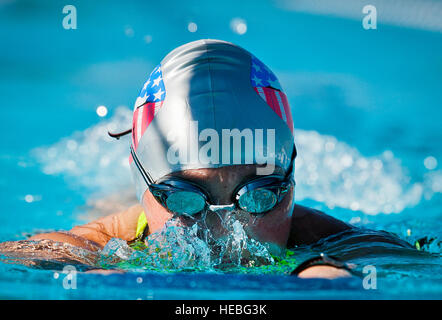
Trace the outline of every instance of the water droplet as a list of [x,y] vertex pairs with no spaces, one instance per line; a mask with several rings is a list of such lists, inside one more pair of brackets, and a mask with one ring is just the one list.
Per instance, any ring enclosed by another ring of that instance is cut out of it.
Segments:
[[437,167],[438,163],[436,158],[432,156],[429,156],[424,159],[424,166],[429,170],[433,170]]
[[352,156],[348,155],[344,155],[341,159],[341,163],[344,167],[348,167],[352,166],[353,162],[353,160]]
[[361,218],[359,217],[353,217],[349,222],[350,224],[354,224],[359,223],[361,222]]
[[68,140],[66,145],[69,150],[72,151],[76,150],[77,146],[77,142],[74,140]]
[[331,152],[335,149],[335,145],[334,142],[330,141],[327,141],[325,144],[325,149],[327,152]]
[[198,28],[196,23],[192,22],[191,21],[188,25],[188,27],[187,27],[189,32],[193,33],[197,31]]
[[383,155],[385,159],[389,160],[393,159],[394,155],[392,151],[391,150],[387,150],[383,152]]
[[373,161],[373,167],[375,170],[379,170],[378,171],[382,169],[383,165],[382,161],[378,159],[377,159]]
[[144,41],[146,44],[150,44],[152,41],[152,36],[150,35],[145,35],[144,37]]
[[49,158],[53,158],[56,157],[57,153],[57,150],[53,147],[52,147],[48,149],[47,154]]
[[97,107],[96,112],[99,117],[104,117],[106,116],[108,112],[107,108],[103,105]]
[[357,202],[352,202],[350,206],[350,209],[354,211],[357,211],[359,208],[359,203]]
[[230,26],[233,31],[234,32],[240,35],[242,35],[246,33],[247,31],[247,26],[246,21],[240,18],[235,18],[231,20],[230,25]]
[[130,26],[126,26],[124,31],[126,36],[129,37],[133,37],[134,35],[134,31],[132,27]]

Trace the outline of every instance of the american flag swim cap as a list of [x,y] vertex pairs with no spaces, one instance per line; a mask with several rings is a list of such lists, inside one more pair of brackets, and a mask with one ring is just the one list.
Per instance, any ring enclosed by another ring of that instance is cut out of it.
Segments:
[[[233,164],[225,162],[221,153],[218,161],[209,161],[198,159],[186,162],[180,161],[176,163],[170,161],[168,154],[173,147],[186,145],[193,134],[197,136],[197,143],[199,148],[207,142],[198,135],[206,129],[212,130],[222,136],[223,130],[250,130],[254,132],[261,130],[275,130],[275,145],[271,155],[274,159],[274,164],[287,170],[291,156],[295,149],[293,135],[293,122],[289,103],[275,74],[262,62],[247,51],[231,43],[218,40],[198,40],[179,47],[168,54],[147,78],[135,102],[132,132],[132,146],[142,167],[149,173],[154,182],[170,173],[187,169],[214,168]],[[137,194],[140,200],[147,187],[134,161],[130,157],[130,162],[137,189]],[[243,154],[242,159],[252,159],[252,163],[260,163],[257,155],[248,155],[245,147],[240,149]],[[269,153],[269,142],[264,140],[264,144],[258,152]],[[255,142],[255,154],[257,146]]]

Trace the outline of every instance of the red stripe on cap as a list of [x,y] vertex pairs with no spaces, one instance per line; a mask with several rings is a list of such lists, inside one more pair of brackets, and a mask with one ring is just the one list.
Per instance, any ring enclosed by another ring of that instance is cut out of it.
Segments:
[[137,146],[138,142],[136,136],[137,138],[137,129],[138,117],[138,113],[139,109],[138,108],[134,111],[133,118],[132,136],[132,144],[135,150],[137,149]]
[[141,131],[139,139],[141,139],[142,136],[147,128],[148,124],[148,118],[149,110],[151,109],[150,104],[151,103],[147,103],[143,105],[144,109],[144,111],[142,115],[141,124]]
[[[264,87],[253,87],[256,93],[260,95],[267,103],[278,116],[285,122],[286,122],[293,135],[294,129],[293,120],[289,103],[287,97],[284,92],[270,88]],[[285,112],[286,121],[285,121],[281,111],[282,107]],[[280,101],[278,101],[278,97],[276,95],[276,91],[278,95],[279,93]],[[281,107],[280,102],[283,102]]]
[[293,120],[291,112],[291,109],[286,95],[281,91],[279,93],[281,97],[281,98],[284,108],[287,120],[287,123],[293,135],[294,127]]
[[145,132],[147,128],[153,120],[155,116],[155,114],[161,106],[162,102],[161,103],[149,102],[137,108],[134,112],[133,117],[132,140],[133,145],[135,150],[138,148],[139,141]]
[[270,88],[262,88],[264,92],[266,99],[266,100],[268,104],[277,115],[282,119],[282,115],[280,109],[274,90]]
[[267,102],[266,99],[264,92],[262,87],[254,87],[255,92],[259,94],[263,100]]
[[155,103],[153,102],[149,103],[148,102],[145,106],[145,112],[143,115],[143,134],[144,132],[153,120],[155,115]]

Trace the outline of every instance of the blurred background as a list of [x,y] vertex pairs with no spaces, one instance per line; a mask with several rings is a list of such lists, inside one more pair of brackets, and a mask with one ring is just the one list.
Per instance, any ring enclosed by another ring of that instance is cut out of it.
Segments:
[[[135,201],[128,163],[129,138],[113,141],[107,137],[107,130],[123,130],[131,127],[131,109],[140,89],[153,68],[171,50],[187,42],[203,38],[221,39],[238,44],[255,55],[274,71],[288,96],[292,108],[299,156],[296,161],[296,198],[299,203],[314,206],[348,222],[375,228],[387,228],[405,237],[440,236],[442,177],[441,169],[442,59],[442,1],[428,0],[315,1],[311,0],[239,1],[84,1],[0,0],[0,202],[0,240],[22,239],[24,235],[41,230],[66,229],[92,218],[91,208],[117,209],[119,204]],[[364,30],[362,9],[368,3],[377,8],[377,30]],[[65,30],[62,25],[64,5],[76,6],[77,30]],[[116,200],[106,207],[103,197]]]

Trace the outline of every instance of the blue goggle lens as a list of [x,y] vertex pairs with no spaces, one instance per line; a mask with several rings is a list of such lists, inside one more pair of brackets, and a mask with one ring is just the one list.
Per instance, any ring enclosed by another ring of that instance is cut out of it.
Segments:
[[187,191],[180,191],[178,192],[174,192],[169,195],[166,200],[166,204],[168,209],[176,213],[192,215],[196,214],[204,209],[205,205],[205,199],[199,194],[195,192]]
[[[287,190],[286,188],[280,189],[275,193],[274,188],[258,187],[258,188],[246,191],[237,198],[237,204],[240,209],[250,213],[259,214],[272,210],[280,199],[279,194],[284,194]],[[204,210],[207,204],[206,198],[203,194],[196,191],[176,190],[169,193],[163,199],[163,204],[171,211],[179,214],[194,215]],[[157,196],[161,196],[158,192]]]
[[255,189],[249,191],[245,193],[238,199],[238,203],[242,210],[253,213],[262,213],[270,210],[276,205],[277,201],[277,197],[275,193],[269,190],[265,189]]

